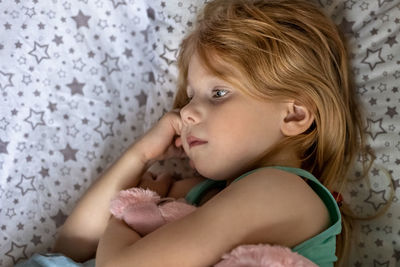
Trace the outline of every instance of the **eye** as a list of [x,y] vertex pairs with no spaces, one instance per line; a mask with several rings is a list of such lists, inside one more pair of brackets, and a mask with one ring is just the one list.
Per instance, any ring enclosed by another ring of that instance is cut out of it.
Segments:
[[225,96],[229,93],[229,91],[224,89],[214,89],[213,92],[212,97],[215,98],[221,98]]

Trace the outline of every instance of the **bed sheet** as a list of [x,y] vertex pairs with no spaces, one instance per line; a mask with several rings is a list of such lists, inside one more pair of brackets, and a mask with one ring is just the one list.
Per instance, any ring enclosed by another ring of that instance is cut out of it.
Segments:
[[[180,40],[193,25],[195,16],[203,4],[203,0],[182,1],[111,0],[39,0],[0,1],[0,219],[0,266],[11,266],[37,252],[45,252],[49,250],[57,232],[79,198],[95,179],[111,165],[125,149],[171,107],[176,87],[176,58]],[[400,69],[400,2],[396,0],[321,0],[317,1],[343,30],[350,41],[353,67],[357,84],[357,93],[365,109],[368,143],[377,155],[370,173],[370,186],[364,182],[355,182],[345,196],[352,204],[354,211],[359,215],[367,215],[378,211],[390,201],[390,192],[396,192],[390,207],[379,219],[358,222],[355,230],[359,235],[353,241],[353,248],[348,266],[394,266],[400,264],[400,211],[399,207],[400,157],[399,91]],[[179,162],[167,162],[165,167],[179,175],[190,170]],[[361,155],[358,162],[371,159]]]

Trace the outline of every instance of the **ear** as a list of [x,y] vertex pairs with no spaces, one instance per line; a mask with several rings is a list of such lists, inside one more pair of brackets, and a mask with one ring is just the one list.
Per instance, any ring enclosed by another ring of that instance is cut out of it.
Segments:
[[302,133],[306,131],[312,124],[314,120],[313,114],[304,106],[297,104],[293,101],[292,101],[287,104],[286,111],[286,115],[281,125],[281,131],[283,135],[288,136],[294,136]]

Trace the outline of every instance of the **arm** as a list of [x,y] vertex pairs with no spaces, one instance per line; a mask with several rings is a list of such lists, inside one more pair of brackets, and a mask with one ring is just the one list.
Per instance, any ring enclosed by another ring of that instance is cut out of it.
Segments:
[[109,208],[109,204],[112,197],[121,190],[132,187],[137,186],[140,177],[146,168],[146,164],[142,160],[134,147],[125,152],[122,156],[103,176],[98,179],[80,200],[77,205],[60,230],[59,234],[54,247],[54,252],[60,252],[68,256],[77,261],[83,261],[93,257],[97,247],[98,241],[106,228],[110,217]]
[[116,233],[123,235],[129,232],[124,225],[119,223],[112,219],[100,243],[96,262],[98,267],[109,266],[123,267],[124,266],[209,266],[215,264],[223,254],[242,244],[255,244],[262,243],[277,244],[292,247],[322,231],[327,225],[329,218],[326,208],[320,199],[302,179],[294,175],[279,170],[265,169],[254,173],[226,188],[194,212],[179,220],[166,225],[149,234],[136,242],[129,242],[124,236],[116,237]]
[[195,177],[185,178],[181,180],[177,181],[173,181],[173,177],[169,173],[165,173],[155,174],[148,171],[141,177],[139,187],[145,189],[149,189],[156,192],[162,197],[169,197],[177,199],[184,198],[189,191],[196,185],[204,180],[206,178],[199,177]]
[[[168,113],[149,131],[136,143],[128,149],[114,165],[101,177],[96,181],[80,200],[77,205],[60,230],[59,235],[54,247],[54,252],[60,252],[68,256],[77,261],[83,261],[92,258],[94,255],[100,238],[103,234],[108,224],[110,218],[109,205],[111,198],[121,190],[137,186],[143,173],[155,160],[167,158],[173,156],[182,156],[182,150],[173,145],[175,136],[179,134],[181,124],[180,117],[174,112]],[[136,235],[132,235],[136,241],[138,237]]]

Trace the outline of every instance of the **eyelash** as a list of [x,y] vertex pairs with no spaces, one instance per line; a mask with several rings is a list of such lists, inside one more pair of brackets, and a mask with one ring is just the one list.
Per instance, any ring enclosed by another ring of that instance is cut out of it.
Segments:
[[[217,99],[225,97],[229,92],[227,90],[223,89],[215,89],[212,91],[213,93],[212,97]],[[220,92],[224,92],[225,94],[221,96],[216,95]]]
[[[229,91],[224,89],[213,89],[212,92],[212,97],[213,99],[217,99],[217,100],[224,97],[228,94],[229,94]],[[191,95],[187,94],[188,99],[190,102],[193,98],[193,95]],[[218,96],[219,91],[220,92],[224,92],[224,95],[220,96]]]

